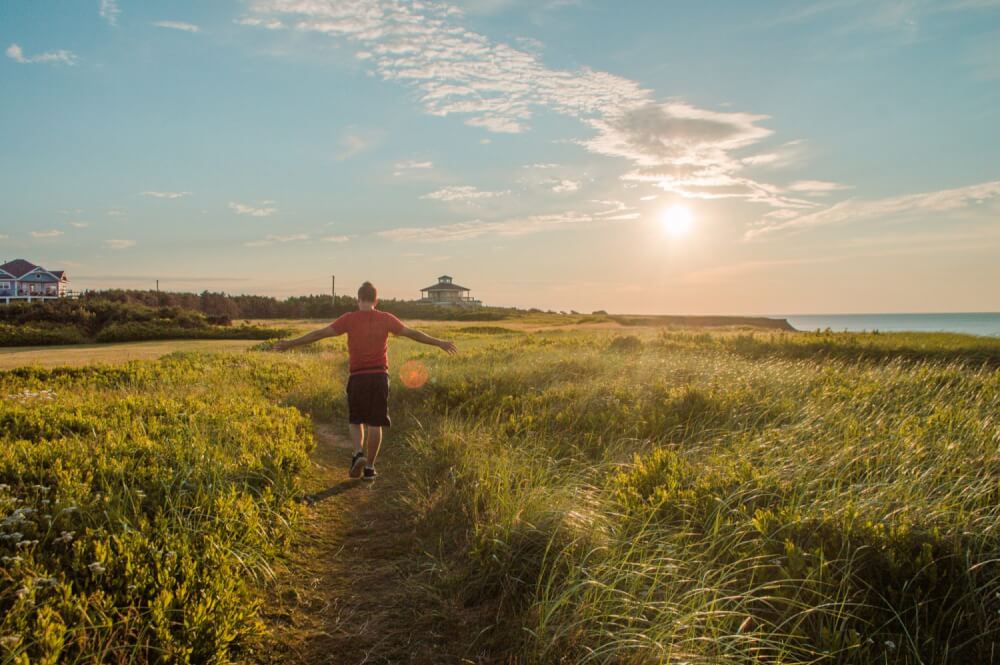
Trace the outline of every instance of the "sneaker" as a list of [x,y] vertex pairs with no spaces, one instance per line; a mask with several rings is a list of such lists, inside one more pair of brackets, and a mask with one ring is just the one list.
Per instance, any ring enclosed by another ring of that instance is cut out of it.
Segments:
[[359,451],[353,454],[349,470],[349,477],[354,478],[359,478],[362,474],[362,469],[366,466],[367,461],[363,451]]
[[366,481],[374,481],[377,476],[377,472],[375,471],[374,467],[369,466],[365,466],[363,475],[362,479]]

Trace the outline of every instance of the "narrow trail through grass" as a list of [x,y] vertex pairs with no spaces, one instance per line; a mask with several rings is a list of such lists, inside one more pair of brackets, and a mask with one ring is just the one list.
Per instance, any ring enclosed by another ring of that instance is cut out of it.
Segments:
[[347,477],[347,462],[351,448],[349,440],[328,424],[316,423],[317,449],[312,453],[312,466],[304,478],[308,507],[297,538],[285,560],[275,566],[276,578],[262,613],[272,635],[261,651],[263,663],[345,664],[374,663],[451,663],[432,631],[425,629],[415,591],[408,583],[413,564],[412,535],[395,500],[402,486],[393,469],[401,465],[404,448],[393,439],[384,444],[379,466],[380,476],[373,484]]

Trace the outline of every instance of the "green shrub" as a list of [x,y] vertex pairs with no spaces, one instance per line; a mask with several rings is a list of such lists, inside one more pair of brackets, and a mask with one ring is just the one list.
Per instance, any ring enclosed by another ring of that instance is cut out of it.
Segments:
[[29,369],[0,373],[0,653],[4,662],[220,662],[231,662],[261,635],[259,582],[270,573],[270,562],[286,544],[297,516],[298,476],[312,442],[310,422],[296,410],[275,403],[323,373],[319,365],[262,355],[216,356],[174,355],[153,363],[132,363],[121,368]]
[[43,325],[23,324],[13,325],[0,323],[0,346],[32,346],[70,344],[78,344],[87,342],[86,338],[76,326],[64,324],[55,324]]

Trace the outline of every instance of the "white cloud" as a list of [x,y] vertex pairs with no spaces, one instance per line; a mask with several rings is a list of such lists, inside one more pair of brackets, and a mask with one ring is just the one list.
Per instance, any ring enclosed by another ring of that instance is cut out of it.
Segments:
[[172,199],[176,199],[191,195],[191,192],[153,191],[145,191],[140,193],[140,195],[152,198]]
[[415,90],[426,112],[438,116],[459,115],[468,124],[496,133],[525,132],[536,110],[542,108],[575,118],[596,134],[580,143],[592,152],[629,160],[635,169],[626,176],[629,180],[654,183],[666,191],[697,198],[740,198],[776,207],[809,208],[813,203],[783,196],[780,188],[741,175],[744,167],[779,161],[779,154],[744,157],[735,154],[769,137],[773,131],[760,125],[768,116],[739,112],[715,112],[678,101],[657,103],[649,91],[633,80],[584,67],[573,71],[548,68],[535,48],[525,49],[494,41],[461,25],[462,11],[441,2],[404,3],[393,0],[353,0],[349,2],[322,2],[318,0],[255,0],[243,24],[258,24],[278,20],[296,31],[317,33],[348,42],[364,54],[364,64],[385,80],[399,82]]
[[393,176],[401,176],[408,172],[418,170],[425,170],[433,168],[433,162],[427,161],[408,160],[395,163],[393,167],[394,169]]
[[528,216],[498,221],[488,221],[478,220],[427,227],[404,227],[378,232],[379,236],[390,240],[404,242],[440,242],[466,240],[491,235],[510,237],[582,227],[588,225],[624,222],[638,217],[637,213],[614,214],[619,212],[618,208],[592,213],[587,213],[576,211]]
[[261,27],[270,30],[284,29],[286,27],[280,20],[274,19],[263,19],[255,17],[242,17],[234,21],[235,24],[253,27]]
[[341,149],[336,155],[336,159],[340,161],[345,161],[373,147],[378,141],[379,137],[368,132],[355,132],[346,133],[341,139]]
[[100,0],[99,7],[99,14],[110,26],[116,26],[120,9],[117,4],[117,0]]
[[78,57],[70,51],[60,49],[60,50],[42,53],[32,56],[25,56],[21,47],[17,43],[12,43],[6,50],[7,57],[19,63],[24,64],[42,63],[63,64],[71,66],[75,65]]
[[80,221],[69,221],[68,224],[73,227],[79,229],[86,228],[90,225],[86,222]]
[[523,168],[528,169],[547,169],[556,168],[560,165],[553,163],[534,163],[532,164],[528,164],[523,166]]
[[469,201],[479,199],[493,198],[511,193],[508,191],[490,191],[480,190],[473,186],[449,186],[421,196],[420,198],[446,202],[461,201]]
[[110,239],[105,241],[105,243],[111,250],[121,250],[133,247],[137,244],[137,241],[129,239]]
[[236,202],[230,202],[227,206],[237,214],[255,217],[267,217],[277,213],[277,208],[273,206],[274,201],[265,200],[259,202],[254,206]]
[[578,191],[580,187],[580,182],[566,179],[554,179],[545,183],[550,186],[552,191],[556,193],[569,193]]
[[0,234],[0,240],[4,239],[8,239],[9,237],[9,236],[4,234]]
[[288,235],[267,235],[264,239],[255,241],[246,242],[245,245],[249,247],[259,247],[272,245],[276,243],[284,243],[308,240],[309,236],[306,234],[292,234]]
[[350,236],[344,235],[332,235],[330,236],[326,236],[321,238],[322,242],[339,243],[344,243],[350,241]]
[[123,209],[119,208],[111,208],[105,213],[109,216],[118,217],[124,216],[127,212]]
[[29,234],[35,238],[49,238],[56,237],[64,235],[64,231],[52,229],[54,230],[42,231],[33,231]]
[[845,189],[850,189],[850,186],[833,182],[813,180],[804,180],[791,183],[787,188],[789,191],[798,192],[804,192],[818,194],[823,194]]
[[781,231],[799,230],[805,228],[877,219],[904,218],[935,213],[947,213],[969,208],[1000,196],[1000,181],[991,181],[965,187],[870,200],[849,199],[819,210],[806,212],[787,210],[778,210],[767,214],[744,235],[748,240]]
[[200,27],[194,24],[184,22],[167,20],[155,21],[152,25],[163,28],[195,33],[200,32]]

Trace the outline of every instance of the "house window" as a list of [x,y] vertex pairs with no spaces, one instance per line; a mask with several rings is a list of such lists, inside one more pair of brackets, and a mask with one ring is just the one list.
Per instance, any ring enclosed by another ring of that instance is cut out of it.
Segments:
[[10,282],[8,281],[0,281],[0,290],[9,290],[10,288]]

